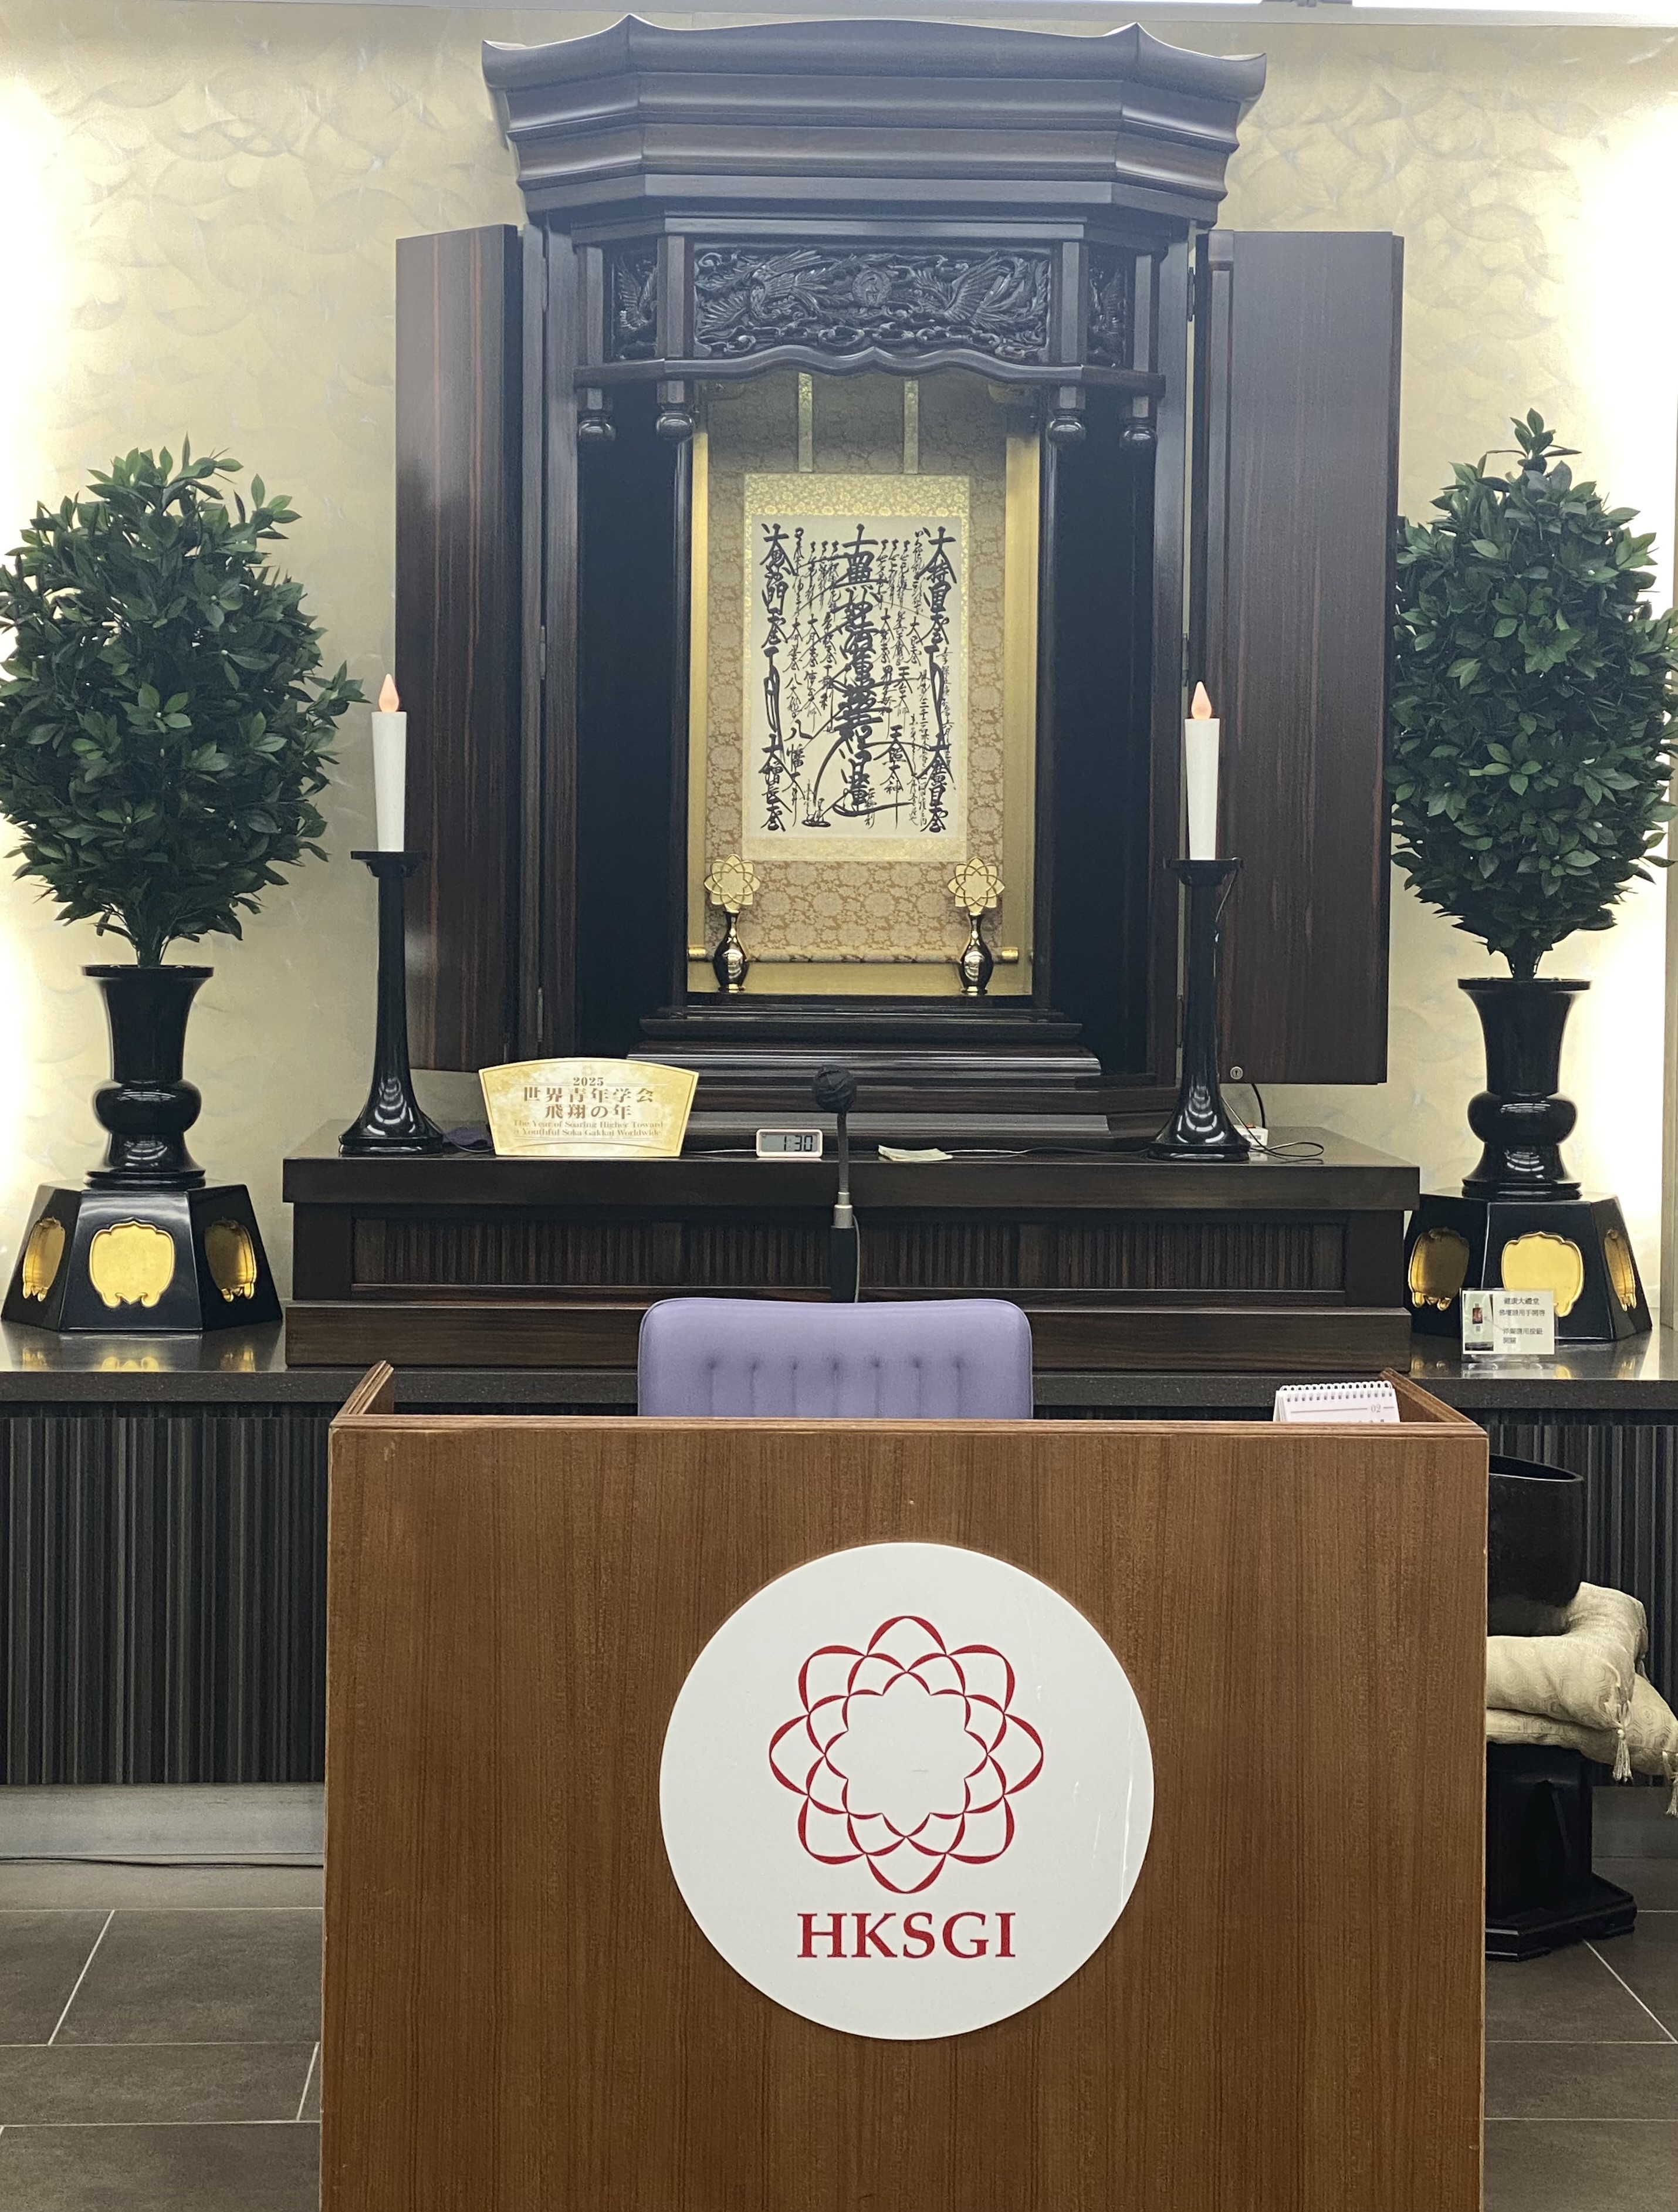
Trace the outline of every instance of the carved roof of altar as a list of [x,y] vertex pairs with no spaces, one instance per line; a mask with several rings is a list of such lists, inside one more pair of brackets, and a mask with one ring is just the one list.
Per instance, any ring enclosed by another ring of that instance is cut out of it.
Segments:
[[1264,87],[1265,58],[1210,56],[1170,46],[1135,24],[1090,36],[901,20],[797,21],[687,30],[666,29],[630,16],[599,33],[532,47],[484,45],[484,80],[501,98],[529,209],[582,219],[627,204],[872,211],[958,207],[1032,214],[1132,208],[1208,221],[1215,215],[1239,119]]

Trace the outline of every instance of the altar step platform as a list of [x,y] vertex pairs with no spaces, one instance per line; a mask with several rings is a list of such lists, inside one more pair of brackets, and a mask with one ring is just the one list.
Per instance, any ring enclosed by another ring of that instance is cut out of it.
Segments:
[[[1092,1110],[1086,1150],[1075,1126],[1085,1115],[1056,1111],[1053,1135],[1021,1128],[1012,1145],[1000,1103],[982,1115],[983,1146],[964,1146],[960,1116],[931,1108],[913,1128],[901,1113],[881,1115],[894,1144],[941,1144],[950,1159],[899,1163],[871,1153],[872,1116],[854,1116],[853,1194],[861,1232],[862,1296],[870,1298],[1004,1297],[1029,1316],[1038,1370],[1334,1371],[1408,1364],[1411,1329],[1403,1271],[1403,1223],[1420,1194],[1418,1168],[1321,1130],[1277,1131],[1272,1142],[1292,1156],[1205,1165],[1148,1160],[1137,1131]],[[335,1127],[324,1129],[285,1163],[283,1191],[295,1215],[295,1297],[287,1310],[286,1358],[292,1366],[501,1367],[632,1368],[641,1319],[649,1304],[678,1294],[825,1298],[835,1160],[757,1159],[722,1102],[675,1161],[538,1160],[466,1152],[383,1160],[339,1157]]]

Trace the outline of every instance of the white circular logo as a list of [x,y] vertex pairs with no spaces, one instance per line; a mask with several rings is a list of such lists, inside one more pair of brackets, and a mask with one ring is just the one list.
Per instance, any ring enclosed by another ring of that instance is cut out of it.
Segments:
[[1132,1893],[1148,1843],[1153,1771],[1143,1713],[1117,1657],[1083,1615],[1049,1585],[1004,1561],[951,1546],[902,1543],[856,1547],[811,1561],[761,1589],[722,1625],[700,1655],[677,1698],[664,1744],[660,1795],[666,1849],[681,1894],[708,1940],[737,1972],[773,2001],[827,2027],[883,2039],[913,2039],[964,2033],[1035,2003],[1076,1972],[1106,1938]]

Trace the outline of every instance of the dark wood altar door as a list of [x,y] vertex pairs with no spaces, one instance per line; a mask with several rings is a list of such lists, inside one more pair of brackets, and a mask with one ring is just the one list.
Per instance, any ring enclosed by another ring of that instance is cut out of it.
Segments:
[[[654,972],[672,838],[641,816],[642,845],[628,861],[611,839],[628,773],[647,786],[676,703],[668,654],[631,639],[575,580],[575,254],[564,235],[496,228],[402,242],[398,264],[397,642],[411,719],[410,842],[431,852],[410,985],[417,1060],[467,1069],[514,1056],[627,1047],[609,987],[616,964]],[[1213,234],[1201,241],[1193,465],[1164,436],[1155,463],[1154,500],[1192,498],[1189,673],[1204,674],[1225,723],[1223,847],[1244,860],[1225,936],[1226,1059],[1262,1081],[1373,1082],[1385,1074],[1389,841],[1382,777],[1397,424],[1401,242],[1384,234]],[[1080,902],[1078,929],[1060,928],[1054,993],[1068,1014],[1098,988],[1103,962],[1152,958],[1153,1017],[1121,1030],[1089,1018],[1111,1076],[1170,1085],[1170,933],[1143,926],[1177,896],[1161,864],[1175,848],[1179,761],[1158,714],[1148,823],[1100,818],[1120,798],[1092,773],[1085,836],[1060,857],[1061,885],[1128,855],[1110,936],[1098,933],[1103,902]],[[627,451],[598,474],[596,514],[672,518],[683,493],[682,459],[656,447],[641,482]],[[610,757],[577,758],[578,690],[599,702],[605,685],[617,732]],[[641,581],[647,641],[672,588],[668,563]],[[566,608],[584,629],[578,651],[549,631]],[[663,993],[663,969],[635,1011],[650,1013]],[[1170,611],[1155,592],[1155,640]],[[575,665],[575,686],[547,674]]]
[[1201,240],[1196,319],[1198,421],[1191,665],[1204,676],[1224,722],[1220,850],[1243,858],[1225,913],[1222,964],[1225,1064],[1262,1082],[1374,1083],[1386,1076],[1389,834],[1383,771],[1397,465],[1402,241],[1389,234],[1214,233]]

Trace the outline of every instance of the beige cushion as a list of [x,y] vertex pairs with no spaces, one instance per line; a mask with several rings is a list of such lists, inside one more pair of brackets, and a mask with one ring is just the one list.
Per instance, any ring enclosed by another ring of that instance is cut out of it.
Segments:
[[1647,1678],[1637,1677],[1623,1737],[1617,1729],[1590,1729],[1529,1713],[1488,1709],[1486,1717],[1486,1741],[1503,1743],[1552,1745],[1577,1750],[1607,1765],[1623,1765],[1641,1773],[1663,1776],[1675,1785],[1667,1812],[1678,1817],[1678,1717]]
[[[1487,1639],[1486,1707],[1490,1710],[1537,1717],[1589,1731],[1611,1731],[1618,1741],[1623,1738],[1630,1717],[1638,1659],[1647,1647],[1645,1607],[1635,1599],[1621,1592],[1583,1583],[1566,1614],[1563,1632],[1549,1637],[1490,1636]],[[1611,1760],[1622,1778],[1626,1765],[1622,1755]]]

